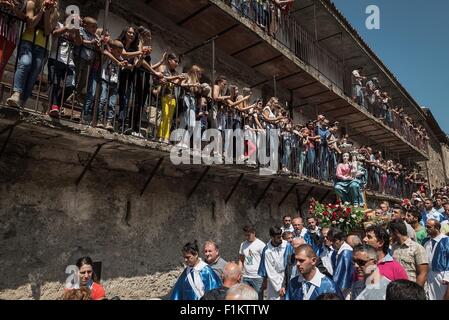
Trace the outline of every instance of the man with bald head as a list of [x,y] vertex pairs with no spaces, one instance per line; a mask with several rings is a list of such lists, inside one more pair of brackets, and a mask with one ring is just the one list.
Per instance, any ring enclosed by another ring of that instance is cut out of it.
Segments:
[[204,252],[205,262],[212,268],[219,278],[222,278],[222,274],[227,261],[220,257],[220,254],[218,244],[213,241],[209,240],[205,242],[204,247],[203,246]]
[[225,300],[226,295],[229,289],[236,284],[240,283],[242,277],[241,268],[236,262],[230,262],[225,265],[222,276],[223,286],[219,288],[214,289],[205,293],[201,300]]
[[340,290],[332,279],[321,273],[316,266],[318,257],[313,249],[310,245],[304,244],[296,248],[295,249],[295,258],[297,270],[300,274],[292,279],[288,288],[286,295],[286,300],[314,300],[319,296],[326,293],[334,293],[343,298],[343,296]]
[[239,283],[231,287],[228,291],[226,295],[225,300],[258,300],[258,295],[257,291],[254,290],[254,288],[248,285],[243,283]]
[[350,234],[352,235],[348,235],[346,239],[346,243],[347,243],[353,248],[358,245],[362,244],[362,242],[359,236],[358,235]]
[[297,217],[292,220],[292,225],[294,230],[293,233],[293,238],[300,238],[304,239],[306,243],[310,245],[316,250],[315,245],[307,228],[304,227],[304,222],[302,218],[301,217]]

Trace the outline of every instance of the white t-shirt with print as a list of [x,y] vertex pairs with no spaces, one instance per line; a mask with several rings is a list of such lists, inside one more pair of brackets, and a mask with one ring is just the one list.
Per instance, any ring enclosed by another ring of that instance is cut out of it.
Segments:
[[250,278],[261,278],[258,274],[259,264],[260,266],[261,256],[263,251],[266,245],[264,242],[256,238],[254,242],[245,241],[241,244],[239,254],[244,256],[243,277]]

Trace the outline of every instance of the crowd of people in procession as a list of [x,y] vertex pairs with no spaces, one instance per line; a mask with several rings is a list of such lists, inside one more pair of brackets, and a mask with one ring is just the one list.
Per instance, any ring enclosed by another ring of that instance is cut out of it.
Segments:
[[[360,229],[347,234],[335,227],[322,227],[311,211],[305,222],[302,217],[283,216],[281,226],[271,227],[269,231],[270,240],[266,243],[258,238],[254,227],[248,225],[243,228],[245,240],[240,246],[238,262],[227,262],[221,257],[218,245],[212,241],[207,241],[204,246],[204,262],[200,257],[200,252],[197,243],[188,243],[182,250],[186,268],[176,283],[170,299],[181,300],[228,300],[233,299],[228,292],[237,285],[244,292],[246,299],[289,300],[383,300],[387,299],[412,300],[449,300],[449,202],[446,196],[435,195],[435,201],[426,198],[423,203],[419,195],[413,200],[404,199],[402,205],[389,206],[389,202],[383,202],[375,214],[382,219],[380,223],[368,222]],[[439,201],[444,199],[444,205]]]
[[[233,156],[229,140],[233,138],[224,132],[229,129],[239,129],[248,130],[255,135],[267,135],[270,129],[280,129],[280,140],[279,148],[281,173],[301,175],[332,182],[336,177],[338,163],[343,162],[343,153],[356,151],[364,157],[357,159],[363,162],[368,172],[363,187],[379,192],[407,198],[412,192],[426,188],[427,182],[416,170],[384,158],[383,153],[366,146],[355,148],[337,122],[332,122],[322,115],[304,124],[294,123],[290,113],[275,96],[266,101],[253,97],[250,88],[241,88],[219,75],[211,85],[204,81],[203,69],[195,64],[185,73],[178,73],[180,60],[175,53],[165,52],[159,61],[153,64],[151,42],[151,32],[147,28],[127,26],[115,41],[108,32],[99,28],[94,18],[73,16],[69,19],[60,16],[58,0],[1,0],[1,36],[5,39],[2,51],[0,77],[14,49],[18,45],[18,57],[12,96],[7,101],[8,105],[22,108],[31,95],[34,85],[46,61],[47,51],[51,47],[48,59],[49,105],[49,115],[58,118],[65,102],[82,106],[82,123],[121,133],[130,131],[134,135],[142,137],[142,119],[146,117],[150,134],[160,142],[169,143],[170,135],[174,128],[187,129],[178,146],[189,149],[191,136],[196,123],[200,123],[202,130],[213,128],[220,131],[225,141],[212,155],[219,158]],[[386,105],[360,96],[369,95],[364,88],[374,88],[376,81],[369,81],[363,88],[362,83],[364,78],[359,71],[353,73],[355,80],[355,97],[363,105],[367,104],[382,111]],[[18,44],[19,24],[14,17],[28,21]],[[248,141],[246,141],[244,153],[239,160],[250,161]],[[275,146],[270,140],[270,155]],[[292,1],[282,1],[278,5],[284,5]],[[409,117],[403,116],[404,121],[410,121]]]
[[[233,261],[228,262],[221,256],[218,242],[207,240],[201,249],[196,241],[186,244],[182,249],[185,268],[170,292],[170,299],[177,300],[367,300],[449,300],[449,187],[444,187],[430,198],[422,198],[420,193],[414,194],[414,199],[404,199],[401,205],[397,204],[392,206],[386,201],[381,203],[377,210],[366,210],[366,222],[359,228],[346,233],[337,227],[320,225],[311,208],[305,220],[301,216],[285,215],[279,225],[269,228],[269,241],[265,242],[258,237],[255,227],[248,225],[243,228],[244,239]],[[75,263],[79,270],[79,281],[77,286],[70,286],[65,289],[63,299],[86,300],[97,300],[106,299],[106,291],[96,278],[91,257],[82,257]]]

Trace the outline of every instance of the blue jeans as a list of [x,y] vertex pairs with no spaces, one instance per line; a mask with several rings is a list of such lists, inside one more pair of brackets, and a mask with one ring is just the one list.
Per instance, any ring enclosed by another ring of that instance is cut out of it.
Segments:
[[305,175],[313,177],[316,177],[316,173],[317,173],[315,160],[316,156],[316,153],[314,148],[309,148],[306,155],[307,159],[307,162],[306,171]]
[[112,121],[114,117],[116,103],[117,101],[117,96],[118,92],[117,85],[112,83],[108,83],[107,81],[101,80],[101,93],[99,105],[99,121],[101,121],[103,117],[103,114],[105,107],[108,102],[109,97],[109,102],[106,115],[108,121]]
[[321,175],[320,175],[323,180],[328,181],[329,179],[329,150],[327,145],[320,145],[320,167]]
[[386,113],[386,122],[388,126],[392,127],[393,123],[393,119],[392,112],[391,110],[387,110]]
[[284,137],[283,145],[282,166],[288,169],[289,168],[290,160],[291,153],[292,141],[290,137]]
[[[84,110],[84,115],[88,117],[86,118],[89,119],[93,116],[93,108],[95,101],[95,96],[98,80],[99,82],[100,75],[100,71],[98,70],[99,71],[92,70],[92,71],[89,76],[88,84],[87,89],[87,94],[85,99]],[[97,115],[98,117],[99,112],[98,107],[97,111]]]
[[128,102],[131,96],[131,91],[133,87],[134,83],[134,72],[128,71],[130,70],[125,70],[120,73],[119,80],[119,92],[118,90],[120,100],[119,101],[120,108],[119,109],[119,113],[120,127],[124,123],[127,117],[128,111]]
[[30,96],[31,96],[34,85],[38,77],[42,70],[44,64],[45,56],[47,52],[45,48],[36,45],[28,41],[21,41],[18,57],[18,62],[16,72],[14,78],[14,86],[13,91],[21,94],[21,99],[24,105]]
[[262,287],[264,278],[251,278],[243,277],[241,282],[249,285],[257,291],[259,298],[259,300],[263,300],[263,292]]
[[60,87],[60,83],[65,79],[64,98],[64,102],[71,95],[74,89],[74,83],[75,69],[73,66],[69,66],[59,61],[53,59],[49,59],[48,63],[49,79],[49,84],[52,84],[51,90],[51,94],[50,101],[51,105],[61,106],[63,97],[62,96],[63,91]]

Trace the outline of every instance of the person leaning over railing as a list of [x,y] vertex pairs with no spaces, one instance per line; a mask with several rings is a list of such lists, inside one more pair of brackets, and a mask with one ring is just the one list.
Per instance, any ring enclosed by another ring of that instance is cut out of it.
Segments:
[[19,29],[20,31],[20,20],[25,20],[26,16],[24,12],[25,6],[25,0],[0,0],[0,82],[2,79],[5,68],[15,49],[17,44]]
[[[50,55],[47,66],[48,68],[48,80],[50,87],[49,102],[51,107],[49,113],[50,117],[59,117],[59,110],[63,103],[73,92],[75,88],[75,66],[73,58],[73,49],[76,44],[80,45],[82,40],[79,33],[79,29],[74,28],[70,28],[70,26],[58,22],[52,33],[53,39]],[[64,89],[61,88],[60,83],[64,81]]]
[[[130,68],[123,69],[119,76],[119,84],[118,88],[119,96],[119,111],[120,131],[124,133],[128,112],[128,106],[131,95],[131,90],[135,84],[135,70]],[[129,66],[134,66],[138,58],[142,53],[139,49],[140,40],[135,27],[127,26],[122,31],[120,35],[117,39],[123,44],[124,48],[121,56],[126,60]]]
[[106,115],[106,125],[105,129],[113,132],[114,128],[113,123],[115,115],[115,110],[117,101],[119,76],[121,70],[133,68],[127,64],[127,61],[123,61],[121,56],[124,46],[119,40],[109,41],[108,47],[103,52],[103,59],[101,69],[101,92],[99,104],[99,121],[96,127],[102,127],[104,109],[107,108]]
[[142,26],[136,29],[140,40],[139,45],[139,50],[143,53],[139,56],[135,65],[136,73],[135,96],[135,101],[132,119],[131,120],[131,126],[132,134],[140,137],[144,137],[140,134],[142,112],[148,98],[150,91],[150,74],[154,75],[160,78],[164,76],[162,74],[155,71],[163,62],[166,56],[166,53],[164,53],[161,60],[153,66],[151,57],[152,49],[151,42],[152,38],[150,30]]
[[51,33],[58,19],[58,9],[59,5],[56,0],[28,0],[26,3],[26,14],[27,18],[26,31],[22,34],[18,54],[18,62],[16,72],[14,78],[14,86],[12,96],[7,100],[7,104],[12,107],[20,108],[24,106],[29,97],[31,96],[34,85],[43,67],[48,45],[48,37]]
[[[98,40],[97,44],[97,48],[95,57],[91,65],[89,76],[87,84],[87,92],[83,108],[83,124],[91,125],[93,118],[93,111],[95,100],[95,95],[97,88],[97,83],[101,82],[101,59],[102,55],[101,50],[102,46],[108,47],[107,46],[111,39],[110,35],[108,31],[101,28],[98,28],[96,32],[96,36]],[[97,108],[97,112],[96,116],[98,116],[99,108]]]
[[176,69],[179,64],[179,58],[173,53],[169,53],[166,58],[163,64],[156,69],[156,71],[162,73],[164,77],[160,79],[156,79],[155,83],[156,87],[155,91],[155,95],[160,97],[162,109],[162,113],[160,126],[158,128],[157,136],[160,142],[168,144],[169,142],[172,120],[177,106],[177,102],[175,96],[175,85],[178,85],[181,81],[185,79],[185,75],[182,74],[178,75]]
[[77,104],[84,105],[86,95],[85,91],[90,69],[95,59],[98,40],[96,33],[98,27],[95,19],[91,17],[86,17],[82,19],[82,26],[79,31],[80,36],[80,40],[77,41],[74,51],[74,62],[76,69],[75,90],[74,97],[73,97]]

